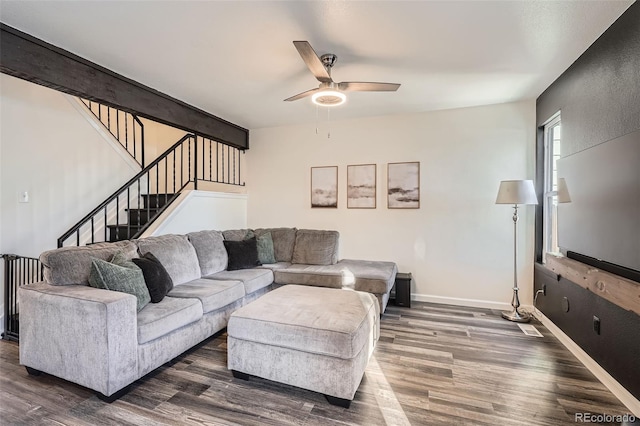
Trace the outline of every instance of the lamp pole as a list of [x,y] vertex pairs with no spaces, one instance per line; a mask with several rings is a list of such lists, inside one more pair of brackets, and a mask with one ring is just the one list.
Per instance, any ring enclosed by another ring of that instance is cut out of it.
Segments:
[[511,311],[502,312],[502,317],[511,321],[524,323],[530,321],[530,316],[528,313],[519,311],[520,304],[518,292],[519,291],[517,277],[517,233],[518,211],[518,205],[514,203],[514,211],[513,215],[514,231],[514,280],[513,295],[511,304],[513,308]]

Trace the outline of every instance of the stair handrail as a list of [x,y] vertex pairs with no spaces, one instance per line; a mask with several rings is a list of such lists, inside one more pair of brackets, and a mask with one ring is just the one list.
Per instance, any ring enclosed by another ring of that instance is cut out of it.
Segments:
[[[144,125],[137,115],[121,109],[79,97],[80,101],[87,109],[118,142],[131,157],[141,168],[145,168],[145,148]],[[129,145],[127,123],[127,115],[131,117],[134,122],[132,127],[133,143],[133,152],[129,149]],[[140,159],[136,153],[136,134],[135,123],[137,123],[140,129]],[[125,124],[124,134],[125,138],[124,143],[121,139],[120,128],[120,113],[124,114]],[[111,127],[111,110],[114,110],[116,114],[116,134]],[[103,106],[107,108],[107,123],[103,122],[102,109]],[[98,105],[98,114],[94,110],[92,104]]]
[[[245,150],[193,133],[189,132],[124,184],[61,236],[56,243],[60,248],[75,234],[75,245],[92,244],[97,242],[139,238],[168,207],[187,186],[192,183],[195,190],[199,190],[199,182],[217,183],[240,186],[245,186],[241,172],[241,155]],[[121,223],[120,217],[126,217],[127,221]],[[100,236],[100,230],[104,230],[104,237]],[[155,173],[155,185],[151,184]],[[126,210],[126,216],[120,213]],[[151,206],[153,199],[156,206]]]
[[187,133],[162,154],[133,177],[107,198],[88,214],[79,221],[60,237],[57,239],[57,246],[62,247],[64,242],[74,233],[78,231],[83,225],[89,221],[101,210],[118,197],[133,184],[140,179],[154,167],[171,154],[178,147],[187,140],[191,138],[195,138],[195,134]]

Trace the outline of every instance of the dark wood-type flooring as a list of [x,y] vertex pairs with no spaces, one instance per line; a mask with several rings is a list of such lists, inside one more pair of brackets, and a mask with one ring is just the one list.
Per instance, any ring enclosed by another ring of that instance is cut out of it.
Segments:
[[568,350],[539,323],[534,323],[544,338],[526,337],[516,324],[502,319],[498,311],[421,303],[415,303],[412,309],[389,306],[381,322],[381,337],[350,410],[330,405],[320,394],[256,378],[246,381],[234,379],[226,367],[226,333],[221,333],[136,382],[129,393],[112,404],[103,403],[90,390],[51,376],[30,377],[20,365],[17,343],[0,341],[0,423],[4,425],[108,425],[160,425],[265,425],[425,425],[440,424],[463,425],[575,425],[575,413],[587,412],[617,415],[630,413]]

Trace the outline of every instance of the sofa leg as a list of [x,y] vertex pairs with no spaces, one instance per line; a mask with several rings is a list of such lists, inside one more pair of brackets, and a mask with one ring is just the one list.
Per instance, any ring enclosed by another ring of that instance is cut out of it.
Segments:
[[349,408],[352,400],[340,398],[324,394],[328,402],[332,405],[340,406],[341,407],[345,408]]
[[27,373],[31,376],[40,376],[42,373],[42,371],[26,366],[25,366]]
[[129,385],[124,388],[120,390],[109,396],[107,396],[101,393],[96,393],[96,396],[102,401],[110,404],[123,396],[127,393],[129,392],[131,385]]
[[250,376],[250,375],[245,373],[234,370],[232,370],[233,377],[247,381],[249,380]]

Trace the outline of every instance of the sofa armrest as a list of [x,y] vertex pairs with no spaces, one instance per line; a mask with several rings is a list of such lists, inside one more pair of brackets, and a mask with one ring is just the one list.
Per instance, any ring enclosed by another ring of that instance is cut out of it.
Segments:
[[21,287],[18,292],[20,311],[20,362],[24,365],[84,386],[108,396],[125,387],[137,379],[137,317],[135,296],[123,293],[76,285],[54,286],[44,283],[37,283]]

